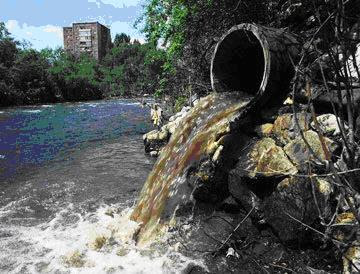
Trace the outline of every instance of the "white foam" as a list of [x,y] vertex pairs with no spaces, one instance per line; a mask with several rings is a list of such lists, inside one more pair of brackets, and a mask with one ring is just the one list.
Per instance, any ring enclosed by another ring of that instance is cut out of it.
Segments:
[[[74,212],[73,206],[69,204],[69,207],[58,212],[53,220],[48,223],[35,227],[17,227],[14,240],[31,244],[31,248],[25,246],[26,251],[16,250],[17,254],[10,254],[11,258],[16,258],[16,265],[9,271],[13,273],[21,272],[25,269],[31,273],[43,272],[48,273],[62,272],[79,273],[175,273],[179,272],[190,263],[194,262],[178,253],[171,248],[160,250],[141,249],[135,245],[132,239],[139,225],[129,219],[130,208],[118,213],[110,213],[114,217],[108,216],[109,207],[104,206],[94,213],[90,213],[85,216],[77,214],[78,222],[70,224],[64,223],[64,217]],[[96,240],[102,237],[107,241],[101,248],[97,249]],[[5,254],[0,251],[0,260],[4,260],[8,252],[5,248]],[[119,250],[126,250],[125,254],[118,254]],[[2,245],[0,242],[0,250],[4,250]]]
[[0,159],[5,159],[7,157],[5,155],[1,155],[0,153]]
[[86,103],[85,105],[92,107],[96,107],[101,104],[99,103]]
[[30,113],[39,113],[43,110],[23,110],[23,112]]
[[142,105],[142,104],[138,102],[128,103],[124,103],[122,102],[119,104],[129,106],[133,106],[138,105],[136,106]]

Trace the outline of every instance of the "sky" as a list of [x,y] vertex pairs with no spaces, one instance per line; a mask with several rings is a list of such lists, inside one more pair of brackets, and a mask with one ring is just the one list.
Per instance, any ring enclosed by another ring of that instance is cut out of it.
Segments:
[[97,21],[111,28],[112,39],[116,33],[124,32],[128,34],[133,38],[143,41],[144,39],[143,35],[137,30],[133,26],[134,21],[141,15],[143,0],[0,0],[0,21],[4,22],[12,37],[20,41],[26,40],[31,43],[32,47],[39,50],[46,47],[55,48],[63,45],[63,40],[62,27],[69,26],[74,22],[90,22]]

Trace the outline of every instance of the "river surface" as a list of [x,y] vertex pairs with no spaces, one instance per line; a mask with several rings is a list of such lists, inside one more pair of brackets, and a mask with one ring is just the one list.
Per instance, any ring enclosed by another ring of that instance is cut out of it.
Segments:
[[140,190],[154,163],[152,159],[143,154],[142,134],[152,129],[149,120],[149,110],[142,108],[137,102],[126,100],[111,100],[85,103],[45,105],[41,106],[0,109],[0,273],[157,273],[167,261],[163,258],[157,259],[144,256],[136,249],[128,250],[119,255],[119,243],[114,243],[114,248],[95,250],[89,247],[92,238],[109,233],[109,227],[122,224],[123,228],[117,230],[121,235],[128,227],[129,223],[123,223],[129,207],[133,205]]

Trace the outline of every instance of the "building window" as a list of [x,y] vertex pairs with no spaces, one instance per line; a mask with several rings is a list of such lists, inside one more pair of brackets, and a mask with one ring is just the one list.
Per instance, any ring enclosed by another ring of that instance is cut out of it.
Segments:
[[91,29],[82,29],[80,30],[79,31],[79,36],[82,37],[87,37],[91,36]]

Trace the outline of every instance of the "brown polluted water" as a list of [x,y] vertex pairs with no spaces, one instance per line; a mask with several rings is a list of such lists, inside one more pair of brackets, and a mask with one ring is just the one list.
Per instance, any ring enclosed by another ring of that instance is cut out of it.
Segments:
[[[142,190],[137,204],[132,214],[131,219],[139,223],[141,228],[137,237],[138,244],[145,244],[162,234],[174,219],[175,212],[179,205],[176,199],[180,199],[184,203],[191,199],[191,189],[186,183],[186,175],[189,168],[198,162],[204,157],[213,155],[220,145],[223,139],[222,137],[230,133],[230,123],[250,101],[253,97],[236,95],[229,93],[214,93],[200,100],[198,104],[193,108],[189,112],[171,138],[168,144],[163,148],[159,157]],[[178,197],[171,201],[174,196]]]

